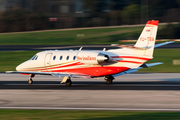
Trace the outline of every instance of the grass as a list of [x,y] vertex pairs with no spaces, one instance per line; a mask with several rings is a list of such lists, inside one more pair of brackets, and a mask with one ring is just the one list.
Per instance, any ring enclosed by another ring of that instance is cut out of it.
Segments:
[[174,66],[173,61],[173,60],[177,60],[180,61],[180,57],[179,52],[180,54],[180,49],[155,49],[154,54],[154,58],[151,60],[147,62],[150,63],[157,62],[161,62],[165,63],[157,66],[154,66],[149,68],[145,68],[138,71],[140,72],[164,72],[175,73],[179,73],[180,71],[180,64],[175,64]]
[[[155,66],[148,68],[144,68],[138,71],[141,72],[172,72],[179,73],[180,71],[180,64],[174,65],[173,64],[173,60],[179,60],[180,62],[180,57],[179,52],[180,54],[180,49],[155,49],[154,54],[154,58],[147,63],[159,62],[163,62],[164,64],[156,66]],[[38,52],[39,51],[15,51],[11,52],[0,52],[1,53],[0,66],[0,72],[11,71],[11,70],[15,70],[16,66],[21,63],[31,58],[34,54]]]
[[76,110],[72,111],[60,110],[0,110],[0,119],[3,120],[82,120],[80,119],[85,120],[176,120],[180,119],[180,113],[178,112],[135,112],[131,112],[125,111],[127,112],[119,111],[80,111]]
[[16,67],[16,66],[25,61],[29,59],[36,53],[38,52],[36,51],[14,51],[12,52],[0,52],[1,57],[0,60],[0,72],[10,71],[12,70],[14,71]]
[[[68,45],[87,44],[108,44],[119,43],[119,40],[125,40],[138,39],[139,36],[144,27],[145,26],[140,26],[138,27],[130,27],[112,28],[92,29],[79,30],[59,31],[50,31],[36,32],[18,33],[0,34],[0,45]],[[163,28],[161,27],[163,26],[159,26],[159,29]]]

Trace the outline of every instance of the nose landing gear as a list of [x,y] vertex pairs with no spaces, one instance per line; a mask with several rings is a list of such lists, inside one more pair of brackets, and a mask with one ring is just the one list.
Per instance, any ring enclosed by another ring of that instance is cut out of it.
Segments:
[[29,78],[28,81],[29,84],[32,84],[33,82],[32,78]]
[[28,83],[31,85],[33,82],[32,78],[36,75],[34,74],[30,74],[30,78],[28,79]]

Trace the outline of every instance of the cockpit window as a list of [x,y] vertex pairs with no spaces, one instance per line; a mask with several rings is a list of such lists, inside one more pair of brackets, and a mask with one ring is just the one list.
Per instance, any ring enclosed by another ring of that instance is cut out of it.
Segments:
[[38,56],[36,56],[34,60],[37,60]]
[[37,56],[38,55],[34,55],[30,60],[34,60]]

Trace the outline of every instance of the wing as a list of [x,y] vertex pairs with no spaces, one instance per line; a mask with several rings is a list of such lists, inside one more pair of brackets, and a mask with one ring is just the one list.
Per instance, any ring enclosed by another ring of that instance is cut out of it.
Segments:
[[126,71],[116,74],[113,75],[113,77],[114,77],[122,75],[127,74],[138,71],[140,69],[145,67],[149,67],[157,65],[164,64],[162,62],[159,62],[155,63],[143,64],[143,65],[139,67],[134,69],[130,69]]
[[60,76],[64,77],[67,76],[77,78],[91,78],[91,76],[87,75],[74,73],[70,73],[66,72],[67,73],[62,72],[64,73],[54,72],[41,72],[27,71],[6,71],[6,73],[22,74],[30,74],[45,75]]

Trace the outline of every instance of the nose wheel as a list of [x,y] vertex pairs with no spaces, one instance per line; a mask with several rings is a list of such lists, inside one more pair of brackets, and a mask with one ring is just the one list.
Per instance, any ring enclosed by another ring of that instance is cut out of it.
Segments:
[[35,77],[35,74],[30,74],[30,78],[28,79],[28,83],[31,85],[33,82],[32,78]]
[[28,81],[29,84],[32,84],[33,82],[32,78],[29,78]]

